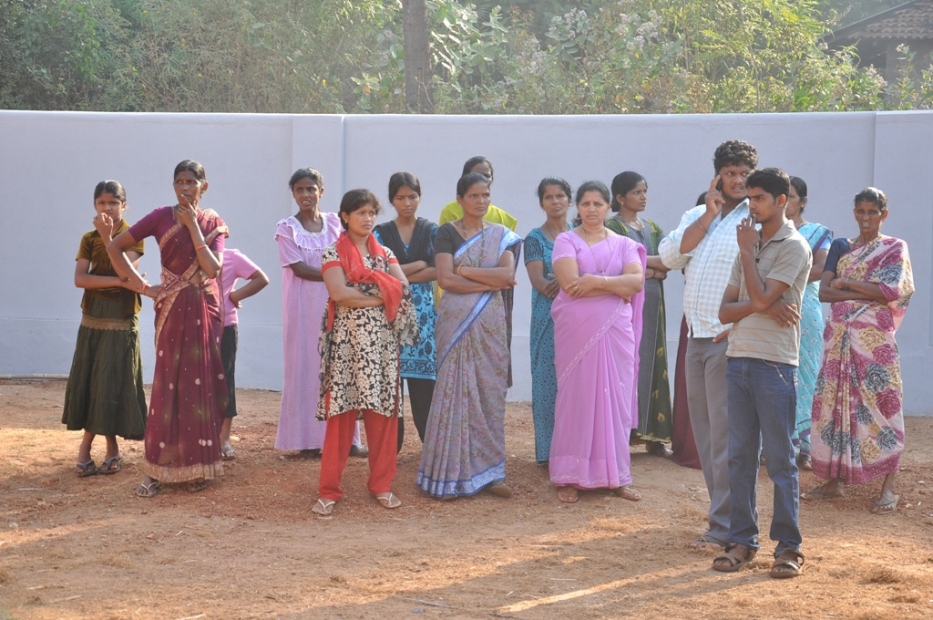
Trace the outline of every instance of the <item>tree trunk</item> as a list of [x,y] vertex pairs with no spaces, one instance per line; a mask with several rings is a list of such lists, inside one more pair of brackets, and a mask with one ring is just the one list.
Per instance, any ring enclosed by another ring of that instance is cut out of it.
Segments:
[[430,87],[432,75],[429,48],[429,32],[425,0],[403,0],[403,26],[405,66],[406,105],[410,113],[422,113],[433,112]]

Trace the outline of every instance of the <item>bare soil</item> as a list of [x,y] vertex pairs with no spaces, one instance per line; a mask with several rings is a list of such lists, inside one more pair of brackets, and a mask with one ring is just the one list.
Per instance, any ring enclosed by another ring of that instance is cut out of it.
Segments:
[[[120,442],[127,464],[115,475],[77,478],[74,465],[80,434],[63,430],[60,420],[64,389],[62,381],[0,381],[0,618],[47,619],[345,618],[383,620],[398,618],[771,618],[932,618],[933,607],[933,418],[908,418],[908,444],[898,485],[900,509],[888,517],[869,514],[881,482],[850,488],[844,498],[800,505],[806,563],[801,578],[775,581],[768,576],[773,545],[767,536],[771,512],[771,484],[762,471],[759,502],[763,548],[751,567],[730,575],[710,570],[714,550],[691,550],[687,543],[704,529],[708,500],[701,474],[633,448],[633,473],[644,500],[634,503],[600,492],[584,493],[576,505],[559,504],[544,467],[534,464],[530,405],[511,404],[507,414],[508,476],[516,495],[508,500],[486,494],[443,503],[420,495],[414,484],[421,446],[410,422],[394,488],[405,506],[392,512],[381,508],[366,490],[367,460],[352,458],[343,478],[347,495],[329,519],[312,515],[320,462],[273,450],[280,394],[276,392],[243,390],[237,396],[241,414],[234,423],[238,456],[221,479],[199,494],[168,486],[154,499],[138,499],[132,494],[141,477],[142,442]],[[800,485],[805,490],[819,482],[804,472]],[[105,448],[101,437],[92,452],[99,464]]]

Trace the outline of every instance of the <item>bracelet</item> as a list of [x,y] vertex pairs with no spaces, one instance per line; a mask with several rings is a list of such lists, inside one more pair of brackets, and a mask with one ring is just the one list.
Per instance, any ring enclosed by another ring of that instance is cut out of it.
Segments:
[[603,276],[606,284],[607,289],[609,286],[609,281],[607,276]]
[[843,287],[845,290],[849,290],[849,282],[848,278],[844,278],[843,281]]
[[463,266],[462,262],[459,266],[458,264],[456,271],[455,269],[455,274],[461,277],[463,277],[461,273],[461,270]]
[[197,252],[201,249],[206,248],[209,246],[206,244],[202,244],[195,247],[195,251]]
[[697,221],[696,219],[696,223],[700,225],[700,226],[704,231],[705,232],[703,233],[708,232],[708,226],[705,226],[699,218]]

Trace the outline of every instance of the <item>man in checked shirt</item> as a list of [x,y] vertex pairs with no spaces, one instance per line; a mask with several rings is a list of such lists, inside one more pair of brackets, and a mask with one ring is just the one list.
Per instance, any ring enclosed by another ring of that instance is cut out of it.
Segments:
[[758,161],[757,150],[751,145],[741,140],[728,140],[716,149],[713,160],[715,173],[706,196],[706,204],[694,207],[684,214],[678,227],[660,242],[659,255],[666,268],[685,270],[684,310],[689,328],[686,364],[688,406],[696,444],[710,500],[707,531],[690,543],[696,547],[711,545],[724,547],[728,541],[731,509],[728,464],[728,424],[726,362],[727,338],[730,326],[719,322],[719,308],[739,249],[736,238],[736,226],[749,215],[745,179],[754,171]]

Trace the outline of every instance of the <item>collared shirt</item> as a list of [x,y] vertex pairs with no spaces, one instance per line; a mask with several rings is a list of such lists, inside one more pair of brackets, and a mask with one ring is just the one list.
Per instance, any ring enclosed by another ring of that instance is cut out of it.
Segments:
[[696,206],[684,214],[678,227],[660,242],[658,251],[663,264],[670,269],[685,269],[684,311],[692,338],[712,338],[728,328],[718,320],[720,304],[738,252],[736,237],[736,227],[749,213],[747,199],[738,205],[724,219],[720,213],[713,221],[701,242],[690,252],[684,254],[679,251],[685,230],[706,212],[705,205]]
[[[792,221],[786,221],[770,239],[756,246],[756,269],[762,281],[770,279],[787,284],[788,288],[782,294],[782,300],[801,309],[803,296],[812,264],[812,254],[808,242],[795,228]],[[766,311],[751,314],[735,322],[729,337],[727,356],[760,359],[797,366],[799,362],[800,323],[787,327],[780,326]],[[737,255],[728,284],[739,288],[738,302],[749,300],[741,256]]]

